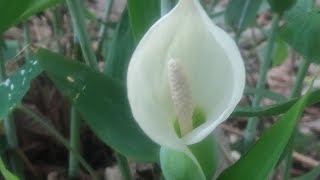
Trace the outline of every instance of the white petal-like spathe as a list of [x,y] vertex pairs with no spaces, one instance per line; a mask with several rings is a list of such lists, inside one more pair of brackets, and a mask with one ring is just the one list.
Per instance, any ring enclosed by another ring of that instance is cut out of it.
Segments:
[[[150,28],[139,44],[133,55],[129,65],[127,79],[128,96],[133,115],[138,124],[149,137],[156,142],[161,145],[177,149],[182,147],[185,144],[193,144],[199,142],[207,136],[222,122],[230,115],[241,98],[244,87],[245,77],[245,71],[242,58],[236,45],[229,35],[221,29],[212,23],[205,13],[197,0],[180,0],[177,6],[168,14],[162,18]],[[168,79],[168,70],[167,66],[168,62],[172,58],[178,61],[183,68],[189,81],[194,106],[200,108],[206,113],[207,121],[203,124],[182,138],[184,140],[179,139],[174,130],[173,126],[173,122],[177,117],[171,97]]]

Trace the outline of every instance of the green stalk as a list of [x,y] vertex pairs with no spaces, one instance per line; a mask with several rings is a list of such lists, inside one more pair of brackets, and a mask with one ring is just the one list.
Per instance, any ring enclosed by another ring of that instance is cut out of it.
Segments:
[[[91,44],[87,31],[85,30],[85,26],[84,17],[82,13],[81,1],[77,0],[67,0],[67,2],[72,19],[74,28],[75,28],[75,33],[80,43],[83,55],[86,62],[89,66],[97,71],[99,71],[97,60],[92,47]],[[121,169],[126,169],[125,166],[128,166],[126,161],[120,161],[122,162],[118,162]],[[126,177],[128,174],[127,172],[124,176]],[[124,155],[121,157],[125,159]],[[121,156],[120,153],[119,156]]]
[[[304,58],[299,66],[299,69],[297,74],[295,83],[290,95],[290,99],[291,99],[298,96],[301,92],[303,85],[304,79],[308,71],[309,67],[311,63],[309,60],[304,60]],[[297,129],[296,129],[291,138],[287,146],[288,146],[288,153],[286,156],[285,160],[285,164],[284,179],[286,180],[290,179],[290,171],[292,167],[292,156],[294,149],[295,136],[297,132]]]
[[108,26],[107,22],[109,15],[110,17],[111,9],[112,9],[114,0],[108,0],[106,3],[105,13],[103,18],[104,22],[101,26],[99,32],[98,40],[98,44],[97,53],[100,54],[101,54],[101,52],[103,45],[104,40],[106,36],[106,32],[108,28]]
[[[266,78],[267,72],[272,62],[272,56],[274,45],[276,33],[278,29],[279,26],[280,16],[279,14],[275,14],[272,20],[272,26],[270,32],[270,33],[267,44],[267,50],[262,63],[260,66],[259,71],[259,76],[258,81],[256,87],[257,90],[262,89],[265,87]],[[248,123],[245,131],[244,140],[244,150],[246,151],[249,147],[252,142],[253,142],[257,127],[258,123],[258,121],[256,117],[248,119]],[[252,103],[252,107],[258,107],[263,97],[262,98],[261,94],[256,94],[258,95],[255,95]]]
[[[4,118],[4,127],[7,141],[8,149],[9,149],[8,160],[11,168],[14,174],[18,176],[19,178],[23,180],[24,178],[24,171],[23,164],[20,160],[18,156],[15,152],[15,150],[18,146],[18,140],[16,132],[16,127],[12,113],[8,113],[10,114],[8,116]],[[0,72],[0,82],[6,79],[7,78],[5,70],[5,66],[4,51],[5,47],[4,46],[4,42],[1,36],[0,39]]]
[[115,155],[117,161],[119,166],[122,177],[123,180],[132,180],[131,175],[130,169],[128,163],[127,159],[123,156],[120,154],[116,152]]
[[[97,71],[99,71],[97,60],[93,50],[89,36],[86,30],[84,18],[83,13],[83,8],[80,4],[84,1],[74,0],[67,0],[68,7],[70,12],[73,24],[74,32],[74,42],[75,46],[74,49],[74,53],[78,60],[80,60],[81,53],[78,49],[78,44],[80,44],[83,56],[85,61],[88,66]],[[81,121],[75,109],[72,105],[71,119],[70,140],[70,146],[79,152],[80,146],[80,129]],[[76,177],[78,170],[78,162],[73,152],[70,152],[69,157],[69,169],[68,171],[69,177]]]
[[[74,149],[76,149],[79,153],[80,151],[80,145],[81,143],[80,138],[81,124],[81,120],[78,114],[74,105],[72,105],[71,110],[70,121],[71,119],[70,130],[70,146]],[[69,152],[69,164],[68,173],[69,177],[73,178],[77,177],[79,167],[77,158],[76,158],[72,152]],[[74,42],[73,53],[77,60],[81,60],[83,59],[81,51],[79,42],[77,36],[78,36],[75,32],[74,37]]]
[[53,22],[52,26],[53,24],[53,30],[54,36],[58,50],[59,53],[63,53],[63,49],[60,42],[62,32],[61,34],[61,28],[58,27],[61,25],[61,18],[60,11],[60,7],[56,7],[52,9],[53,15],[52,24]]
[[52,135],[62,144],[70,151],[73,153],[85,169],[87,170],[94,180],[98,180],[99,179],[92,168],[90,166],[85,160],[79,153],[76,149],[74,149],[70,146],[68,141],[57,131],[47,123],[35,113],[31,111],[27,108],[24,106],[21,105],[16,108],[21,111],[30,117],[37,123],[43,127],[45,129]]
[[77,38],[79,39],[79,43],[80,43],[84,58],[86,62],[89,66],[97,71],[99,71],[98,63],[88,34],[86,30],[85,23],[85,18],[83,14],[83,7],[79,4],[83,2],[79,0],[66,0],[71,16],[74,28],[75,34],[77,34]]
[[[31,41],[30,34],[30,29],[28,21],[26,21],[25,23],[24,21],[23,28],[24,43],[24,47],[27,47]],[[26,48],[25,51],[25,55],[27,60],[29,60],[30,56],[30,52],[28,48]]]
[[[70,136],[70,145],[71,147],[79,152],[80,148],[80,134],[81,120],[74,106],[72,106],[71,109],[71,117]],[[72,178],[77,177],[78,172],[79,168],[78,159],[73,152],[70,151],[69,154],[69,161],[68,176]]]

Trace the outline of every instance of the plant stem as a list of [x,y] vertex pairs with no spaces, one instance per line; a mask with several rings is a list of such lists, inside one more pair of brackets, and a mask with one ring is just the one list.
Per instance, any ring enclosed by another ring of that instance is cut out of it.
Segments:
[[131,175],[130,169],[128,163],[127,159],[122,155],[116,152],[115,151],[115,156],[119,166],[122,177],[123,180],[132,180]]
[[[74,0],[67,0],[68,7],[70,12],[73,23],[74,33],[74,54],[79,61],[82,53],[78,49],[78,44],[80,44],[85,61],[88,66],[97,71],[99,71],[97,60],[93,50],[89,36],[86,30],[84,18],[83,13],[83,8],[80,4],[84,1]],[[81,121],[76,111],[74,106],[72,106],[71,118],[70,141],[70,146],[75,150],[79,151],[80,145],[80,129]],[[69,157],[69,171],[68,173],[70,177],[76,177],[78,170],[78,162],[73,152],[70,152]]]
[[[279,26],[280,16],[279,14],[275,14],[272,20],[272,26],[270,32],[270,33],[267,44],[267,48],[266,53],[264,57],[264,60],[260,66],[259,71],[259,76],[258,81],[256,87],[256,89],[263,89],[265,86],[267,72],[270,66],[271,66],[273,49],[274,47],[275,36]],[[246,151],[249,147],[253,140],[256,133],[258,122],[257,118],[256,117],[254,118],[250,118],[248,119],[248,123],[245,131],[244,140],[244,150]],[[258,107],[263,97],[259,94],[258,94],[256,95],[255,95],[252,103],[252,107]]]
[[[309,60],[304,60],[304,58],[299,66],[299,69],[296,78],[296,80],[292,89],[289,100],[290,99],[291,99],[298,96],[301,92],[303,85],[304,79],[308,71],[309,67],[311,63]],[[290,171],[292,167],[292,156],[294,149],[295,136],[297,132],[297,128],[296,128],[294,133],[293,133],[289,142],[287,146],[288,146],[288,150],[289,149],[285,159],[285,164],[284,179],[287,180],[290,178]]]
[[[25,23],[24,21],[23,28],[24,44],[25,47],[27,47],[31,41],[30,34],[30,30],[28,21],[26,21]],[[25,56],[28,61],[30,57],[30,52],[28,48],[26,48],[25,51]]]
[[21,105],[17,107],[17,109],[23,112],[33,119],[34,121],[40,125],[45,129],[52,135],[62,144],[70,151],[72,152],[86,170],[87,170],[94,180],[98,180],[98,178],[94,171],[81,155],[80,156],[79,152],[74,149],[70,146],[68,141],[57,131],[47,123],[39,116],[35,113],[29,110],[29,109],[22,105]]
[[[80,148],[80,134],[81,120],[74,106],[72,106],[71,109],[71,117],[70,136],[70,145],[71,147],[79,152]],[[78,160],[74,153],[70,151],[69,156],[68,176],[72,178],[77,176],[79,167]]]
[[309,67],[311,63],[309,60],[305,60],[303,59],[299,65],[299,68],[293,88],[290,95],[290,99],[296,97],[300,95],[303,85],[304,79],[308,71]]
[[83,8],[80,3],[83,1],[77,0],[66,0],[71,16],[75,33],[76,35],[77,33],[77,39],[78,37],[80,43],[84,58],[87,64],[92,68],[97,71],[99,71],[98,63],[88,34],[86,30],[83,12]]
[[114,0],[108,0],[106,3],[105,13],[103,19],[105,23],[102,23],[99,31],[98,41],[98,45],[97,52],[99,54],[101,54],[101,52],[103,45],[104,40],[106,36],[106,32],[108,28],[108,24],[107,22],[108,18],[110,15],[113,5]]
[[56,7],[52,9],[53,15],[52,23],[53,27],[54,39],[55,37],[56,44],[58,51],[60,54],[64,52],[63,51],[60,41],[61,37],[61,28],[59,28],[59,27],[61,23],[60,7]]
[[[18,176],[20,179],[24,179],[24,171],[23,164],[15,152],[15,150],[18,146],[18,139],[16,133],[16,127],[12,113],[8,113],[10,114],[8,116],[4,118],[4,127],[7,141],[7,145],[9,150],[8,159],[10,166],[14,174]],[[4,52],[5,47],[4,46],[4,42],[1,35],[0,36],[0,72],[0,82],[6,79],[7,78],[6,73],[5,65]]]

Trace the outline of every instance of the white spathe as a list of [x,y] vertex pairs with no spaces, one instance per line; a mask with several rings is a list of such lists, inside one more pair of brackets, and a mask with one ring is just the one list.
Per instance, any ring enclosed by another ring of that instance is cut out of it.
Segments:
[[[227,33],[213,23],[207,15],[197,0],[180,0],[174,9],[154,24],[144,36],[137,47],[131,59],[128,70],[127,77],[127,88],[129,101],[134,118],[142,129],[152,140],[161,145],[175,149],[184,149],[185,144],[189,145],[199,142],[209,135],[218,125],[228,118],[240,100],[243,92],[245,81],[245,70],[242,58],[238,49],[235,43]],[[183,70],[187,79],[191,94],[193,108],[199,107],[206,114],[207,119],[205,123],[187,133],[180,139],[176,133],[173,126],[173,122],[178,116],[175,105],[172,98],[168,74],[168,62],[173,59],[179,64]]]

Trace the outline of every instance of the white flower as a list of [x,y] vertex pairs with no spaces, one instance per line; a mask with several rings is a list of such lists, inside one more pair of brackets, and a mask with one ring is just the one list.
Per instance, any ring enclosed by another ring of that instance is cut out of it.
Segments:
[[[145,35],[134,52],[129,65],[127,77],[127,88],[129,101],[134,118],[145,133],[154,141],[160,145],[175,149],[179,149],[183,148],[187,145],[198,143],[206,137],[221,123],[228,118],[240,100],[243,92],[245,81],[245,71],[243,61],[236,45],[230,36],[224,31],[213,23],[202,8],[198,0],[180,0],[175,8],[153,25]],[[196,108],[205,113],[206,118],[206,122],[196,128],[192,126],[192,115]],[[181,131],[181,138],[177,134],[173,126],[176,119],[178,119]]]

